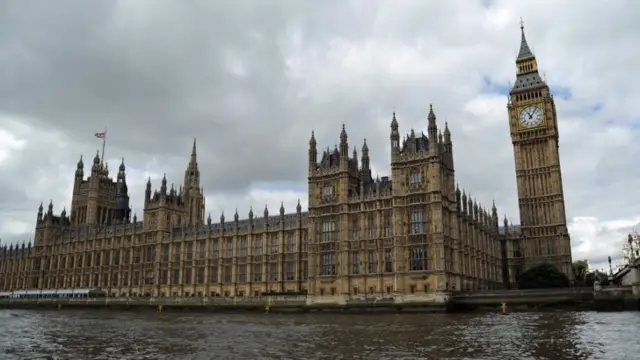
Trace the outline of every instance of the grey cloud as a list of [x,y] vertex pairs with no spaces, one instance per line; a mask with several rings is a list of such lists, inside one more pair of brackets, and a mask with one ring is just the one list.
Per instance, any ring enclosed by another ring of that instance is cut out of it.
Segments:
[[[70,137],[88,137],[108,124],[110,133],[110,145],[124,152],[141,152],[178,156],[187,154],[192,136],[200,137],[202,167],[223,170],[213,172],[211,185],[221,190],[247,187],[252,174],[258,173],[268,181],[284,180],[301,174],[300,160],[306,137],[299,137],[302,129],[287,123],[294,111],[288,106],[285,55],[279,49],[278,40],[285,35],[287,22],[285,5],[257,9],[246,2],[230,13],[226,1],[209,5],[205,2],[182,6],[171,3],[173,8],[151,11],[152,22],[137,28],[139,19],[127,20],[127,13],[118,13],[116,4],[99,6],[82,1],[65,4],[77,10],[71,13],[62,12],[56,7],[39,6],[29,12],[12,2],[13,8],[0,21],[5,42],[12,44],[23,56],[4,56],[3,68],[9,69],[0,80],[0,108],[9,113],[24,114],[64,129]],[[235,53],[248,75],[241,77],[231,74],[224,66],[229,52]],[[270,139],[274,129],[288,129],[297,135]],[[276,155],[265,161],[259,146],[268,147]],[[26,26],[34,21],[39,26]]]

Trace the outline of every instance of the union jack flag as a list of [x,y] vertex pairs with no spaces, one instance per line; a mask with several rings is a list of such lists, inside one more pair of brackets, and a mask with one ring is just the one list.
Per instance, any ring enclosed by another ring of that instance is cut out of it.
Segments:
[[94,134],[95,137],[100,139],[104,139],[106,136],[106,131],[102,132],[99,132]]

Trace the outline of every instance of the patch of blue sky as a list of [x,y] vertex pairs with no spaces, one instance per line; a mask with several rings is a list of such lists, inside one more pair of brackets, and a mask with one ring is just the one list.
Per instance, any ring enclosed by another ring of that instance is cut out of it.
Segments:
[[510,87],[508,83],[502,84],[495,82],[488,76],[483,76],[483,82],[481,91],[484,93],[491,93],[505,95],[509,95]]

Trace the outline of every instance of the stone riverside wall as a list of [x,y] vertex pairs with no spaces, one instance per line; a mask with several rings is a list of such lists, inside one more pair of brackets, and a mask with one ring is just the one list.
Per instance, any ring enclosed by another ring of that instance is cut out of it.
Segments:
[[504,303],[508,312],[546,308],[562,308],[611,310],[636,309],[630,306],[617,306],[620,301],[631,303],[628,298],[633,294],[625,288],[617,292],[608,291],[603,302],[604,292],[597,292],[590,288],[563,288],[559,289],[512,290],[477,293],[437,293],[377,296],[266,296],[244,297],[163,297],[159,298],[145,297],[114,297],[84,299],[0,299],[0,308],[27,309],[68,309],[83,308],[123,310],[184,311],[218,312],[229,311],[289,312],[329,311],[350,312],[377,312],[381,311],[408,312],[453,312],[483,309],[500,312]]

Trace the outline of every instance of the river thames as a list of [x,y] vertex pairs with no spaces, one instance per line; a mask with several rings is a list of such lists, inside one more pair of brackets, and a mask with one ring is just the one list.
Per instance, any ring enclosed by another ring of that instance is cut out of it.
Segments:
[[492,359],[616,359],[636,359],[640,357],[640,312],[613,313],[575,312],[515,313],[505,316],[498,314],[408,314],[370,315],[316,314],[294,315],[264,314],[203,314],[97,311],[32,311],[0,310],[0,359],[237,359]]

